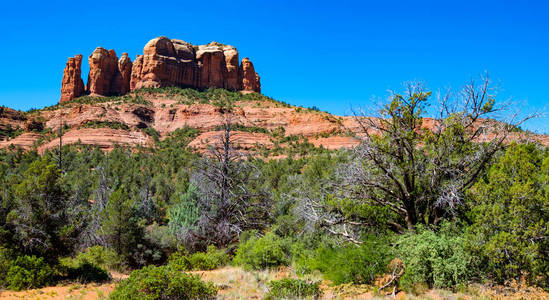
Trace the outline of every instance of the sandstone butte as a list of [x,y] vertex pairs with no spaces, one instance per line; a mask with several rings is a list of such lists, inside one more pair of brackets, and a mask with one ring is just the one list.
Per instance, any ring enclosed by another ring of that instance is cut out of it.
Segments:
[[185,88],[206,89],[212,87],[235,91],[254,92],[261,93],[260,77],[255,71],[253,64],[248,58],[243,58],[239,66],[239,53],[235,47],[214,42],[207,45],[196,46],[181,40],[158,37],[148,41],[143,50],[143,55],[138,55],[133,63],[127,53],[123,53],[119,60],[115,51],[99,47],[94,50],[88,58],[89,66],[89,73],[86,87],[81,78],[81,71],[82,55],[77,55],[73,58],[69,58],[63,73],[60,102],[66,102],[83,95],[102,96],[110,96],[123,95],[140,88],[155,88],[172,86]]
[[[239,62],[238,51],[233,47],[213,42],[207,45],[195,46],[180,40],[158,37],[148,42],[133,63],[126,52],[119,59],[114,50],[96,48],[88,58],[90,70],[86,86],[81,78],[82,54],[68,59],[63,75],[60,104],[53,107],[26,113],[0,106],[0,148],[19,147],[25,150],[36,149],[40,152],[57,147],[59,143],[57,136],[59,128],[63,126],[62,144],[78,143],[97,146],[106,151],[112,150],[116,145],[127,146],[154,146],[155,142],[145,129],[150,128],[159,133],[161,140],[175,130],[187,126],[198,129],[200,133],[189,145],[201,152],[206,149],[206,145],[215,143],[219,134],[218,128],[222,125],[226,116],[224,110],[210,101],[182,101],[181,95],[170,93],[165,90],[138,90],[142,88],[155,88],[172,86],[202,90],[210,87],[227,89],[244,94],[261,92],[260,80],[251,61],[246,57]],[[332,115],[327,113],[291,106],[258,94],[234,102],[233,123],[243,126],[266,129],[258,132],[236,131],[233,137],[240,149],[249,150],[258,146],[271,148],[278,144],[283,147],[288,147],[290,142],[281,142],[282,138],[268,132],[283,132],[283,136],[299,136],[316,146],[330,149],[351,148],[359,144],[362,129],[353,117]],[[549,136],[532,134],[524,132],[513,132],[507,140],[536,141],[549,146]],[[491,121],[483,120],[476,125],[487,129],[481,140],[494,138]],[[83,95],[97,96],[102,101],[80,102],[71,100]],[[437,124],[436,120],[424,118],[422,128],[433,129]],[[141,101],[122,101],[115,95],[125,95],[130,99],[141,99]]]

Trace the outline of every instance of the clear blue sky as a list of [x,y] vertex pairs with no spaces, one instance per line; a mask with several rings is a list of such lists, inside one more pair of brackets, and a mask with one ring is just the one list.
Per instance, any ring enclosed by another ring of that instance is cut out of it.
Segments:
[[[528,110],[549,110],[549,1],[266,1],[133,1],[125,3],[117,1],[13,1],[5,0],[0,13],[0,25],[3,30],[0,51],[0,104],[19,109],[38,108],[56,103],[59,99],[62,73],[67,58],[76,54],[87,56],[98,46],[116,50],[117,54],[128,52],[133,60],[149,39],[161,35],[185,40],[194,44],[208,43],[213,40],[237,46],[242,57],[249,56],[260,74],[263,94],[297,105],[312,106],[338,114],[348,114],[351,108],[368,104],[373,97],[386,97],[388,89],[398,89],[405,80],[423,80],[431,90],[449,87],[459,88],[472,77],[487,71],[502,88],[500,96],[504,98],[511,96]],[[545,116],[523,127],[549,133],[549,117]],[[83,80],[87,80],[87,59],[83,63]]]

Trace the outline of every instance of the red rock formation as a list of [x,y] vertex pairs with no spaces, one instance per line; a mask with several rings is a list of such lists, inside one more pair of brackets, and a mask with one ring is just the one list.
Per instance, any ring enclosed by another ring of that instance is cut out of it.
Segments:
[[200,71],[198,88],[204,89],[210,87],[223,88],[226,75],[225,59],[222,48],[217,42],[213,42],[207,45],[200,45],[196,54],[196,58]]
[[77,55],[73,58],[69,58],[64,69],[62,82],[60,103],[64,102],[69,101],[80,96],[84,93],[84,86],[83,82],[81,78],[81,69],[82,55]]
[[[133,64],[125,52],[119,61],[114,50],[107,50],[100,47],[96,48],[89,57],[90,70],[86,90],[92,95],[108,96],[113,95],[122,95],[139,88],[175,86],[186,88],[194,88],[205,89],[210,87],[260,92],[259,77],[255,71],[252,63],[246,58],[238,66],[239,58],[238,51],[233,47],[213,42],[207,45],[196,46],[181,40],[171,40],[166,37],[159,37],[151,40],[145,45],[143,55],[138,55]],[[63,81],[61,103],[82,95],[85,91],[80,75],[81,55],[70,59],[65,70]]]
[[240,90],[239,69],[239,56],[238,52],[235,47],[229,46],[224,46],[223,49],[223,53],[225,58],[226,74],[224,85],[224,88],[230,90]]
[[240,68],[241,90],[246,91],[251,91],[261,93],[260,77],[255,71],[254,67],[251,61],[247,58],[243,58]]
[[130,82],[132,70],[132,64],[131,60],[128,56],[128,54],[124,52],[118,62],[118,69],[114,77],[113,81],[111,85],[111,94],[116,95],[122,95],[128,93],[130,90]]
[[143,55],[137,55],[137,56],[132,66],[131,76],[130,81],[130,91],[135,90],[138,83],[140,82],[142,74],[143,60]]
[[148,42],[144,48],[144,53],[142,57],[138,57],[132,71],[131,90],[148,87],[178,86],[183,87],[196,87],[196,73],[197,65],[194,59],[194,50],[190,44],[177,40],[172,41],[165,37],[159,37]]
[[176,51],[176,57],[183,60],[195,60],[195,51],[193,45],[184,41],[176,39],[172,39],[171,42],[173,43],[175,51]]
[[111,95],[111,84],[118,70],[118,59],[114,50],[107,50],[101,47],[97,47],[89,57],[89,64],[90,68],[88,77],[87,90],[91,95]]

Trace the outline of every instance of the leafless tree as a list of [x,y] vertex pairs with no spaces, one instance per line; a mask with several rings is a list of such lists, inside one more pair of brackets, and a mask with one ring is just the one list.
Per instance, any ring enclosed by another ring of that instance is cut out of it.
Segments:
[[87,225],[81,234],[80,243],[80,247],[84,249],[91,246],[98,245],[106,246],[106,241],[100,230],[102,225],[101,216],[108,203],[108,200],[113,191],[111,185],[111,181],[108,174],[109,170],[109,165],[108,154],[104,165],[98,165],[94,170],[97,176],[98,183],[97,187],[93,190],[93,200],[89,203],[88,208],[89,212],[88,213]]
[[259,179],[258,170],[249,163],[247,155],[235,148],[236,141],[233,132],[232,115],[226,114],[219,137],[210,147],[204,158],[199,162],[196,173],[192,176],[191,181],[200,190],[200,198],[198,205],[201,215],[194,229],[187,231],[187,242],[199,248],[211,244],[219,246],[226,246],[237,240],[240,233],[244,230],[261,228],[268,222],[271,202],[269,194],[262,190],[251,190],[249,184],[253,181]]
[[[492,157],[503,147],[511,132],[515,131],[521,124],[535,115],[518,118],[518,113],[505,115],[509,110],[509,105],[496,103],[494,90],[490,88],[488,77],[484,77],[478,87],[473,80],[455,95],[450,92],[439,98],[438,115],[434,118],[424,118],[432,94],[419,83],[408,83],[404,94],[391,94],[390,102],[381,109],[376,117],[366,116],[363,112],[354,114],[363,142],[353,150],[353,159],[339,167],[337,174],[340,184],[330,192],[340,199],[351,199],[355,205],[368,205],[389,210],[397,217],[396,222],[389,220],[387,226],[400,233],[406,229],[413,229],[417,223],[438,224],[442,219],[455,217],[465,203],[464,193],[479,177]],[[331,207],[329,213],[318,199],[309,199],[303,203],[309,206],[308,213],[329,231],[358,243],[356,229],[371,225],[371,220],[356,214],[345,214]]]

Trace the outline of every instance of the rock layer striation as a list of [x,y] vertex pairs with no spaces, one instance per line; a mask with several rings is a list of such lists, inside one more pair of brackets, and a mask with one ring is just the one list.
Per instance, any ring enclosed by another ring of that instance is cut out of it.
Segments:
[[253,64],[248,58],[244,58],[239,64],[239,53],[235,47],[214,42],[207,45],[196,46],[181,40],[158,37],[149,41],[145,46],[142,55],[138,55],[133,63],[127,53],[123,53],[119,60],[114,50],[107,50],[101,47],[96,48],[88,59],[90,67],[87,85],[85,87],[81,78],[81,68],[82,54],[69,59],[65,68],[62,85],[60,102],[69,101],[82,95],[87,94],[98,96],[123,95],[136,89],[145,88],[154,88],[172,86],[201,89],[214,88],[223,88],[234,91],[261,92],[260,77],[255,71]]

